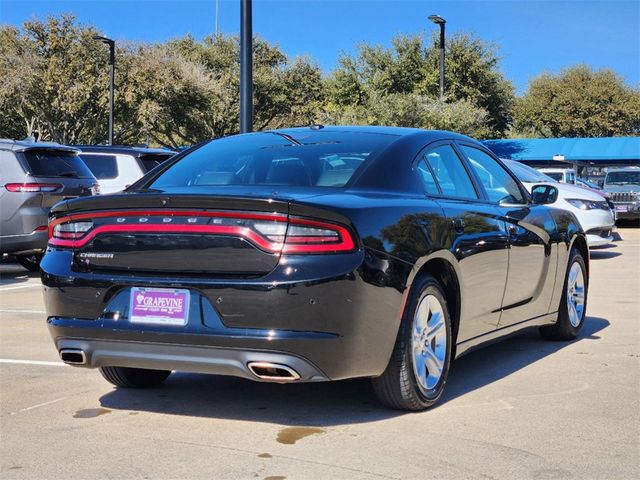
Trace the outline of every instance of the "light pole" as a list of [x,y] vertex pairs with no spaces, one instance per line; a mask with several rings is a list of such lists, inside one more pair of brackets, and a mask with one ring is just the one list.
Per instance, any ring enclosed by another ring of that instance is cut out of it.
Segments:
[[253,105],[252,62],[252,0],[241,0],[241,21],[240,44],[240,133],[252,132],[253,120]]
[[440,100],[443,101],[444,97],[444,76],[445,48],[445,28],[446,20],[438,15],[430,15],[428,18],[434,23],[440,26],[440,41],[439,45],[440,53],[440,62],[439,66],[440,70]]
[[109,92],[109,145],[113,145],[114,135],[114,80],[115,58],[115,41],[109,38],[97,35],[93,35],[93,39],[109,45],[109,51],[110,81]]

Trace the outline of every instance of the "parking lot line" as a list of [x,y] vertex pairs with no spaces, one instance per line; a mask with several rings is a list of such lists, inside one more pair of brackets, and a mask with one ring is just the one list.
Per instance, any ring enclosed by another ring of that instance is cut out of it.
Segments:
[[43,310],[34,310],[14,309],[0,309],[0,313],[19,313],[40,314],[44,314],[47,313]]
[[13,364],[33,365],[44,366],[67,366],[66,364],[60,361],[59,362],[49,361],[26,360],[10,359],[0,359],[0,363]]
[[16,414],[25,412],[56,403],[63,400],[67,398],[68,397],[60,397],[60,398],[28,407],[24,408],[21,409],[14,412],[10,412],[10,415],[14,415]]
[[0,292],[14,290],[20,289],[31,288],[41,287],[41,283],[35,283],[31,284],[13,286],[0,286]]

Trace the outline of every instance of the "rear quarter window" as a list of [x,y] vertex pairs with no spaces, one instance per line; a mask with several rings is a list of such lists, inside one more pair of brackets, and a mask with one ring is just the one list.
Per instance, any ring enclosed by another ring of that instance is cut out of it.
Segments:
[[117,178],[118,174],[117,160],[115,155],[80,154],[80,156],[83,161],[88,167],[97,179],[113,179]]
[[28,172],[35,177],[45,177],[49,178],[54,177],[87,178],[92,178],[93,174],[78,155],[74,153],[47,151],[27,151],[22,154],[25,160]]

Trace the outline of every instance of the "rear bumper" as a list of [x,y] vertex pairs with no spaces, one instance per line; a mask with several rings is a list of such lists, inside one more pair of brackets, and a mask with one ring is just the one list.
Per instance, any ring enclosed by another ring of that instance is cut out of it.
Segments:
[[[233,376],[260,381],[261,379],[249,370],[248,365],[253,362],[266,362],[286,366],[296,372],[300,381],[307,382],[329,380],[324,374],[307,360],[294,355],[264,351],[254,351],[203,346],[175,345],[163,343],[135,342],[108,340],[63,338],[57,336],[56,347],[60,350],[74,350],[83,352],[86,363],[74,366],[90,368],[115,366],[165,370],[177,370],[190,372]],[[55,336],[57,329],[55,322],[49,321],[50,329]]]
[[12,235],[0,236],[0,253],[13,254],[23,254],[43,252],[46,247],[48,236],[47,231],[35,231],[29,234]]
[[[65,348],[86,350],[86,367],[123,366],[224,374],[256,379],[245,367],[248,361],[265,361],[287,365],[297,371],[303,381],[329,380],[378,375],[384,371],[393,349],[402,311],[404,287],[400,279],[406,277],[409,266],[390,259],[385,272],[373,271],[363,260],[363,254],[284,257],[274,271],[259,279],[171,278],[102,273],[84,273],[72,270],[72,252],[61,250],[49,250],[41,263],[49,330],[58,350]],[[141,326],[113,316],[113,303],[126,296],[131,286],[186,288],[192,292],[192,298],[203,299],[190,314],[187,326]],[[386,275],[385,282],[372,283],[371,278],[379,280],[379,275]]]

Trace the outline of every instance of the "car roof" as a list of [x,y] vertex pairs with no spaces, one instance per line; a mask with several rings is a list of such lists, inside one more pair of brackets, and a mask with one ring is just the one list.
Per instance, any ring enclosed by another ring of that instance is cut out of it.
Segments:
[[640,166],[630,166],[628,167],[609,168],[606,173],[615,172],[634,172],[638,171],[639,168],[640,170]]
[[74,147],[79,149],[81,152],[96,153],[125,154],[132,155],[136,157],[147,155],[157,155],[159,154],[171,156],[178,152],[172,150],[159,148],[151,148],[140,146],[116,145],[74,145]]
[[315,132],[324,134],[327,133],[349,133],[356,134],[363,133],[385,135],[391,135],[399,137],[404,137],[412,135],[419,135],[429,140],[436,140],[445,138],[452,139],[472,141],[478,143],[476,139],[449,131],[439,130],[426,130],[417,128],[401,127],[377,126],[333,126],[315,125],[307,127],[299,127],[287,128],[265,131],[265,133],[271,133],[276,132],[288,134],[294,136],[301,133],[309,134]]
[[0,139],[0,150],[19,152],[23,152],[31,150],[54,150],[74,153],[78,153],[78,149],[73,147],[52,142],[35,142],[27,140]]

